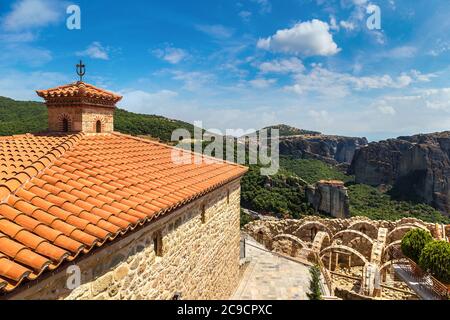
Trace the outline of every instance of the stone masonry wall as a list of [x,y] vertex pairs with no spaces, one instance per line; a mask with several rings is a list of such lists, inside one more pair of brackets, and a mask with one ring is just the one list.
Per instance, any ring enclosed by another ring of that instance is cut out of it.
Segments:
[[87,107],[84,107],[82,117],[82,131],[88,133],[96,133],[96,124],[99,120],[102,124],[102,133],[106,132],[110,132],[114,131],[114,124],[113,119],[114,109],[112,108]]
[[97,121],[100,121],[102,125],[102,133],[114,131],[114,108],[81,106],[48,106],[48,124],[50,132],[61,132],[63,128],[63,119],[66,118],[69,122],[69,131],[72,132],[96,133],[96,125]]
[[[236,180],[208,194],[186,206],[146,226],[116,242],[93,253],[75,264],[81,269],[81,286],[72,291],[66,287],[73,274],[68,272],[70,265],[64,266],[51,276],[37,283],[30,282],[29,286],[8,299],[71,299],[75,300],[92,299],[172,299],[176,293],[181,293],[183,299],[228,299],[237,286],[239,278],[240,240],[240,181]],[[159,233],[162,237],[162,256],[156,256],[154,249],[154,239]]]
[[66,118],[69,124],[69,131],[74,132],[78,132],[82,130],[82,119],[81,108],[74,107],[54,106],[48,106],[48,126],[50,132],[63,132],[63,119]]

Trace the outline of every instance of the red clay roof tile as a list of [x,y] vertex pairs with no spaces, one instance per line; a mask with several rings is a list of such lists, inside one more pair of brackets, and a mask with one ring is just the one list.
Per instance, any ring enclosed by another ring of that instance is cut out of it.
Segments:
[[[246,172],[246,168],[236,165],[214,161],[200,164],[176,165],[171,160],[171,147],[159,143],[114,133],[105,135],[24,135],[0,139],[0,200],[6,200],[0,207],[0,290],[11,291],[25,279],[33,280],[47,268],[54,268],[65,260],[73,260],[82,252],[88,251],[96,245],[101,245],[106,241],[172,210],[230,181],[237,179]],[[49,97],[58,97],[62,95],[80,95],[76,88],[70,86],[52,89],[41,93]],[[108,94],[90,89],[89,94]]]

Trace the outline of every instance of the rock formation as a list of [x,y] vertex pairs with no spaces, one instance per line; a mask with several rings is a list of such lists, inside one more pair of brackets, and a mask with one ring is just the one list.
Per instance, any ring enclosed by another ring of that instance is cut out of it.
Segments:
[[301,135],[297,136],[280,137],[280,155],[288,155],[303,159],[314,159],[321,160],[333,165],[344,163],[350,164],[354,156],[356,150],[368,144],[367,138],[360,138],[320,135]]
[[409,199],[413,198],[431,205],[446,214],[450,215],[450,131],[446,132],[402,137],[370,144],[356,151],[349,173],[355,175],[356,182],[376,186],[384,184],[393,186],[396,195]]
[[349,198],[347,189],[342,181],[320,181],[314,186],[310,186],[307,188],[306,195],[308,201],[314,208],[318,212],[329,214],[336,218],[346,218],[350,217],[349,204]]

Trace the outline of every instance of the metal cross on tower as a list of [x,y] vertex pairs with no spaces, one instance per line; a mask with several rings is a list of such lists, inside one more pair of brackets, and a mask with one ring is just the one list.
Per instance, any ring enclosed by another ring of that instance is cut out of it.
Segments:
[[83,78],[84,74],[85,76],[86,71],[86,67],[83,63],[81,59],[80,62],[80,63],[76,65],[77,71],[77,73],[80,78],[80,82],[82,82]]

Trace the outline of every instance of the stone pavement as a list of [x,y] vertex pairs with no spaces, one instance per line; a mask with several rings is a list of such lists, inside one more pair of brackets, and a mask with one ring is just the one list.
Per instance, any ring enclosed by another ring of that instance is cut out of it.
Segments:
[[296,262],[278,256],[266,251],[264,247],[252,239],[247,239],[246,246],[246,258],[250,260],[250,263],[245,271],[238,287],[231,299],[234,300],[308,300],[306,293],[308,292],[310,277],[308,267]]

